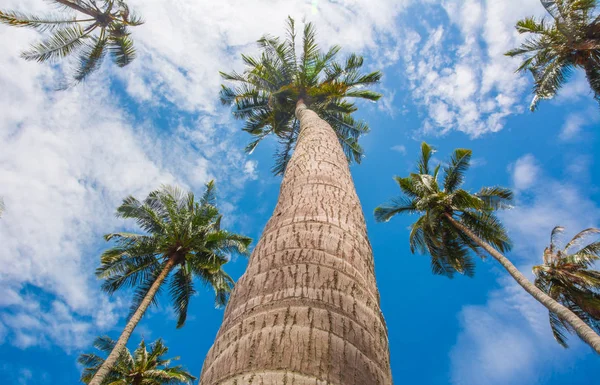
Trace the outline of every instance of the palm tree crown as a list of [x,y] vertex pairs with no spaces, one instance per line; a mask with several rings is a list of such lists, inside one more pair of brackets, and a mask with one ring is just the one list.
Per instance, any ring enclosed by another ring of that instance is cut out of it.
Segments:
[[135,57],[135,51],[128,27],[141,25],[143,21],[130,11],[126,3],[122,0],[51,0],[65,10],[74,10],[83,15],[82,18],[67,15],[38,17],[13,11],[0,11],[0,23],[18,27],[27,27],[35,29],[41,32],[51,32],[50,37],[32,46],[30,50],[22,53],[23,59],[41,62],[49,61],[53,62],[72,54],[78,57],[77,64],[74,70],[72,85],[81,82],[90,74],[99,68],[104,57],[108,51],[116,65],[123,67],[131,63]]
[[541,0],[542,4],[552,17],[553,21],[540,20],[530,17],[519,21],[516,26],[519,33],[526,33],[535,35],[525,41],[521,46],[506,53],[509,56],[524,56],[524,60],[517,71],[529,70],[534,78],[534,96],[530,109],[535,110],[540,100],[552,98],[568,79],[575,68],[582,68],[585,72],[595,98],[600,104],[600,16],[594,14],[594,10],[597,4],[597,0]]
[[[536,277],[535,285],[554,299],[572,311],[597,332],[600,332],[600,272],[591,269],[600,258],[600,242],[593,242],[583,247],[579,247],[587,236],[600,233],[600,229],[592,228],[581,231],[561,249],[556,244],[558,235],[564,231],[563,227],[557,226],[552,230],[550,246],[544,249],[543,264],[534,267],[533,271]],[[564,347],[568,347],[566,340],[566,332],[573,332],[572,327],[554,313],[550,312],[550,324],[556,341]]]
[[[191,384],[196,378],[180,366],[170,366],[171,361],[178,360],[179,358],[164,359],[163,356],[167,354],[168,349],[160,338],[150,345],[149,352],[143,339],[133,354],[127,349],[123,350],[116,364],[105,378],[101,385],[176,385]],[[104,361],[103,357],[93,354],[81,354],[77,361],[85,367],[80,380],[85,384],[89,383]],[[95,338],[94,345],[100,352],[108,353],[113,349],[115,342],[107,336]]]
[[[216,294],[217,307],[225,304],[234,281],[221,268],[229,260],[228,255],[234,253],[247,254],[250,238],[221,229],[221,216],[215,204],[215,183],[209,182],[199,202],[195,201],[194,193],[184,193],[179,189],[168,186],[153,192],[142,202],[131,196],[125,199],[117,211],[117,217],[134,219],[147,234],[113,233],[105,236],[105,240],[116,240],[116,245],[104,252],[101,258],[101,265],[97,270],[97,276],[105,280],[101,288],[111,294],[124,287],[136,287],[132,308],[132,313],[137,309],[160,273],[171,259],[175,264],[169,286],[169,292],[173,302],[174,309],[178,316],[177,327],[181,327],[185,322],[189,300],[195,292],[193,282],[194,276],[213,288]],[[153,303],[157,302],[154,296]]]
[[302,50],[298,56],[296,50],[296,31],[293,18],[288,18],[287,37],[283,40],[277,37],[265,36],[257,42],[262,51],[261,56],[256,58],[242,55],[246,68],[242,74],[235,73],[220,73],[224,79],[236,83],[237,87],[231,88],[223,85],[220,95],[222,103],[226,105],[233,104],[233,114],[236,118],[247,120],[244,129],[256,138],[245,150],[252,152],[260,141],[270,134],[274,134],[280,142],[273,171],[277,174],[283,173],[293,151],[299,132],[299,122],[295,116],[297,102],[301,101],[330,124],[335,131],[349,160],[360,162],[363,152],[358,143],[358,138],[369,130],[366,123],[355,120],[352,115],[358,108],[347,98],[360,98],[375,101],[382,95],[364,88],[378,83],[382,75],[379,71],[363,75],[360,70],[363,64],[363,57],[351,54],[342,65],[334,60],[340,50],[340,46],[333,46],[324,54],[316,43],[315,27],[310,23],[305,25],[303,33]]
[[484,187],[478,193],[473,194],[461,188],[465,178],[464,174],[469,169],[472,151],[465,149],[456,149],[447,165],[443,167],[443,182],[438,180],[441,164],[433,168],[429,165],[434,149],[426,143],[421,144],[421,157],[418,164],[418,173],[412,173],[407,177],[394,177],[404,195],[374,209],[377,221],[387,221],[397,214],[420,214],[419,219],[411,226],[410,237],[411,252],[418,251],[423,254],[431,254],[432,273],[453,277],[455,271],[468,276],[473,276],[475,265],[470,255],[471,250],[481,257],[485,256],[480,246],[453,225],[449,219],[454,219],[472,231],[501,252],[510,249],[509,239],[503,227],[494,214],[495,210],[507,208],[512,198],[512,191],[499,187]]

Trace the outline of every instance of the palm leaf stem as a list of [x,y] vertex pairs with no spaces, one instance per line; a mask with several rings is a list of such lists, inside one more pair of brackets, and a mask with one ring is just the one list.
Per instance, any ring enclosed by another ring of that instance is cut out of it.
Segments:
[[96,18],[96,13],[79,5],[68,0],[53,0],[60,4],[78,11],[93,17]]

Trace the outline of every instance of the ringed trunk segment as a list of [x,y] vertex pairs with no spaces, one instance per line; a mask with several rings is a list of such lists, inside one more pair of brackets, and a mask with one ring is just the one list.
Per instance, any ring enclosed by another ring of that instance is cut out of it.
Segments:
[[469,229],[457,221],[450,214],[445,214],[447,219],[458,229],[466,234],[481,247],[485,250],[504,267],[520,286],[551,312],[555,313],[562,319],[572,326],[581,339],[587,343],[596,353],[600,354],[600,336],[588,325],[569,309],[553,299],[528,280],[506,257],[480,238]]
[[276,208],[250,258],[247,270],[235,286],[224,314],[224,319],[215,341],[205,360],[199,385],[291,384],[300,385],[392,385],[387,330],[379,305],[379,296],[375,280],[372,251],[367,236],[365,221],[351,177],[347,160],[332,128],[299,100],[296,112],[301,128],[296,148],[285,172]]
[[121,353],[126,346],[129,339],[132,333],[152,301],[158,290],[176,263],[175,258],[171,257],[167,262],[161,272],[158,276],[138,308],[127,323],[121,335],[117,341],[114,348],[94,376],[88,385],[101,385],[107,375],[115,364]]

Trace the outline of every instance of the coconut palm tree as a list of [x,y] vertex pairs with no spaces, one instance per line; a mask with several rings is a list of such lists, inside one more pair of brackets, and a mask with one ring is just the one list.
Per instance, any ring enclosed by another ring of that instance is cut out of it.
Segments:
[[452,277],[455,272],[467,275],[473,275],[475,266],[471,253],[484,257],[486,252],[498,261],[518,283],[525,290],[550,311],[556,314],[576,331],[578,335],[592,347],[596,352],[600,353],[600,336],[574,313],[538,288],[525,277],[502,253],[510,250],[510,242],[504,228],[493,212],[509,207],[513,196],[510,190],[500,187],[485,187],[473,194],[461,188],[470,164],[472,152],[467,149],[456,149],[447,165],[443,169],[443,178],[439,176],[441,165],[431,168],[430,162],[434,149],[426,143],[422,143],[418,171],[403,178],[395,177],[403,195],[375,209],[375,218],[381,222],[389,221],[396,214],[416,214],[421,215],[412,226],[409,239],[412,253],[416,251],[431,256],[432,272]]
[[86,77],[99,68],[105,56],[108,52],[117,66],[123,67],[131,63],[135,57],[135,51],[128,27],[140,26],[144,22],[131,11],[123,0],[50,0],[58,5],[65,11],[74,11],[80,15],[76,17],[70,13],[62,15],[35,16],[13,11],[0,11],[0,22],[11,26],[32,28],[42,32],[50,32],[50,37],[32,46],[30,50],[23,52],[21,56],[26,60],[42,62],[53,62],[70,55],[77,55],[77,64],[74,70],[73,79],[69,86],[83,81]]
[[557,92],[565,83],[573,71],[578,68],[583,69],[596,100],[600,103],[600,18],[595,11],[597,4],[597,0],[541,0],[542,5],[552,17],[551,21],[530,17],[519,21],[516,26],[518,33],[534,35],[517,48],[505,53],[509,56],[524,56],[523,62],[516,72],[528,70],[532,73],[534,80],[534,97],[530,107],[532,111],[536,109],[540,100],[553,98]]
[[281,146],[276,155],[275,173],[284,175],[276,208],[251,256],[247,270],[237,283],[226,309],[222,326],[204,364],[200,381],[201,385],[266,383],[289,384],[391,384],[387,331],[379,305],[379,296],[374,275],[373,259],[361,206],[355,191],[348,165],[349,160],[360,161],[362,150],[358,144],[358,137],[368,130],[367,125],[354,119],[351,114],[358,109],[350,99],[357,98],[376,101],[381,95],[367,89],[381,79],[380,72],[362,73],[363,57],[351,54],[342,64],[336,60],[339,49],[336,45],[323,54],[316,42],[316,34],[312,23],[304,26],[300,51],[296,53],[296,29],[293,19],[288,19],[287,38],[265,36],[257,42],[262,52],[258,57],[242,56],[247,68],[241,73],[222,74],[226,80],[235,83],[233,87],[223,86],[220,97],[225,104],[232,103],[234,116],[246,121],[244,129],[256,138],[247,148],[250,152],[268,135],[279,141]]
[[146,234],[138,234],[119,232],[106,235],[105,239],[117,243],[102,254],[101,265],[97,270],[97,276],[104,280],[102,289],[111,295],[122,288],[136,288],[128,322],[110,354],[91,381],[90,385],[100,385],[118,359],[134,329],[149,306],[157,301],[157,296],[164,283],[168,280],[169,293],[173,303],[174,310],[178,317],[177,328],[182,327],[185,323],[189,301],[195,293],[193,278],[199,278],[201,282],[213,288],[216,294],[216,306],[224,305],[234,282],[222,269],[231,253],[246,254],[251,242],[250,238],[221,229],[221,216],[215,204],[215,187],[212,181],[206,185],[206,190],[198,203],[191,192],[185,193],[175,187],[165,186],[153,192],[142,202],[131,196],[127,197],[117,211],[117,217],[134,219]]
[[[536,286],[562,305],[568,308],[598,333],[600,329],[600,272],[592,269],[594,265],[600,258],[600,242],[593,242],[583,247],[579,247],[587,236],[600,233],[600,229],[590,228],[582,231],[576,235],[560,250],[557,244],[558,236],[564,231],[564,227],[556,226],[551,233],[550,246],[544,250],[543,259],[543,264],[534,267],[533,272],[536,277],[534,282]],[[572,327],[555,313],[550,310],[549,317],[552,331],[557,342],[563,347],[568,348],[566,332],[574,332]]]
[[[195,378],[181,366],[170,366],[172,361],[178,360],[179,358],[164,359],[163,356],[167,354],[168,349],[160,338],[150,345],[150,352],[143,339],[133,354],[127,349],[123,350],[114,366],[101,384],[108,385],[176,385],[192,384]],[[82,383],[88,384],[105,360],[101,357],[93,353],[80,355],[78,361],[84,368],[81,378]],[[117,343],[106,336],[96,338],[93,345],[103,353],[109,354]]]

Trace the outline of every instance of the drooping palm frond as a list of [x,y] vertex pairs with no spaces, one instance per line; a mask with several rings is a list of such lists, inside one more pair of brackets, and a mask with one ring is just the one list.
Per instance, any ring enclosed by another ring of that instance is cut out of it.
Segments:
[[[558,245],[558,235],[564,232],[564,227],[557,226],[552,230],[550,246],[544,251],[543,264],[534,267],[533,271],[536,277],[535,285],[555,300],[568,308],[593,329],[598,332],[600,331],[600,272],[593,269],[596,262],[600,260],[600,242],[594,242],[581,247],[587,237],[600,233],[600,229],[592,228],[586,229],[577,234],[561,249]],[[555,340],[562,346],[567,348],[567,334],[575,332],[568,324],[554,313],[549,312],[550,324]],[[579,249],[571,254],[571,250],[575,248]]]
[[505,55],[512,56],[522,56],[523,60],[517,71],[530,71],[534,79],[534,97],[530,107],[532,111],[536,109],[540,100],[553,98],[561,87],[565,84],[573,71],[577,68],[585,70],[588,81],[596,99],[600,102],[600,20],[596,14],[597,0],[541,0],[543,6],[552,17],[550,21],[529,17],[519,21],[515,27],[520,34],[531,34],[530,38],[526,39],[518,48],[508,51]]
[[361,72],[364,60],[359,55],[350,55],[343,64],[335,60],[341,48],[333,45],[327,52],[322,52],[317,43],[316,31],[314,25],[310,23],[306,24],[302,32],[302,43],[300,52],[296,53],[296,26],[293,19],[288,18],[286,38],[265,36],[258,40],[258,45],[262,52],[258,57],[241,55],[246,67],[243,72],[220,73],[224,80],[234,83],[234,87],[222,86],[220,97],[223,104],[233,106],[232,112],[235,118],[246,120],[244,130],[254,136],[254,140],[245,149],[251,153],[263,139],[274,134],[279,141],[279,149],[276,154],[273,170],[274,174],[283,174],[294,149],[300,128],[295,115],[296,104],[301,99],[311,109],[332,126],[349,161],[360,162],[364,153],[358,142],[359,138],[369,130],[366,123],[354,119],[352,115],[357,109],[351,99],[378,100],[382,95],[365,88],[378,83],[382,75],[378,71],[365,74]]
[[454,151],[449,162],[443,169],[443,184],[438,181],[441,164],[432,168],[430,164],[434,149],[426,143],[422,143],[420,157],[417,163],[417,173],[413,173],[406,177],[394,177],[403,194],[374,209],[376,221],[384,222],[399,214],[416,214],[420,217],[412,224],[409,237],[411,252],[431,255],[431,272],[451,278],[457,273],[469,276],[474,276],[475,264],[471,254],[485,257],[483,250],[473,239],[452,224],[451,218],[467,228],[482,240],[500,251],[508,251],[511,246],[506,230],[493,213],[498,210],[509,208],[514,194],[509,190],[499,187],[484,187],[477,193],[473,194],[461,188],[470,164],[471,150],[459,149]]
[[[124,385],[133,384],[160,385],[178,385],[191,384],[196,378],[181,366],[171,366],[171,361],[177,361],[178,357],[167,359],[162,357],[168,353],[168,348],[160,338],[150,345],[150,351],[143,339],[133,354],[127,349],[121,353],[116,364],[102,383],[102,385],[113,385],[120,384]],[[81,354],[78,359],[78,363],[84,367],[81,380],[85,384],[89,383],[104,361],[102,357],[95,354]],[[98,350],[105,353],[110,352],[116,343],[107,336],[96,338],[94,345]]]
[[132,62],[135,57],[135,50],[127,28],[131,26],[137,26],[143,23],[142,19],[131,12],[123,0],[84,1],[76,0],[54,0],[65,12],[74,11],[83,15],[79,18],[68,14],[61,16],[50,15],[41,17],[14,11],[0,11],[0,23],[12,26],[33,28],[41,32],[51,34],[40,42],[32,45],[30,50],[23,52],[21,56],[25,59],[41,62],[49,61],[54,62],[72,55],[76,57],[74,71],[72,80],[66,82],[62,89],[68,88],[84,80],[99,68],[104,58],[107,46],[116,65],[122,68]]

